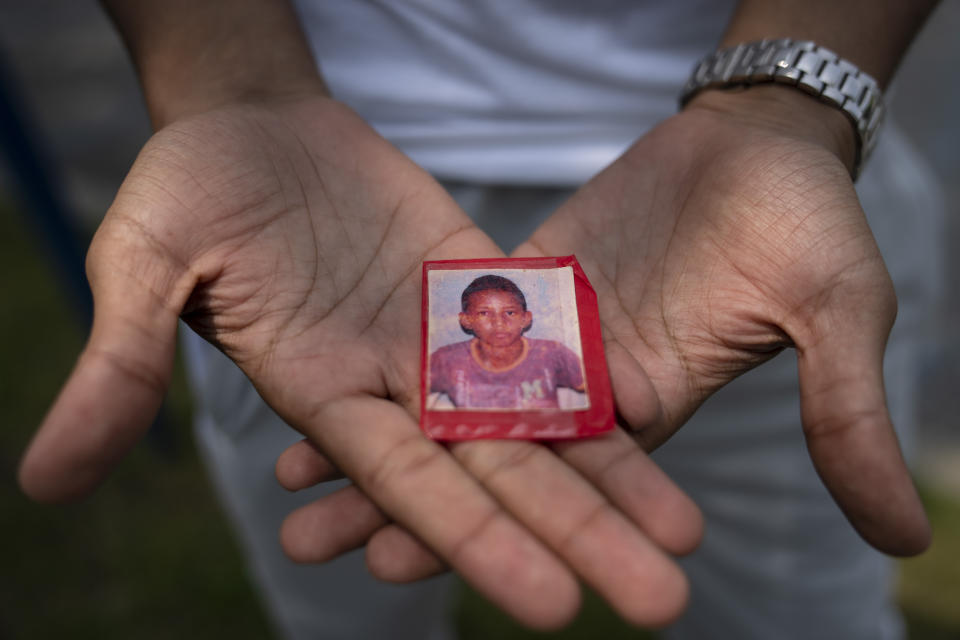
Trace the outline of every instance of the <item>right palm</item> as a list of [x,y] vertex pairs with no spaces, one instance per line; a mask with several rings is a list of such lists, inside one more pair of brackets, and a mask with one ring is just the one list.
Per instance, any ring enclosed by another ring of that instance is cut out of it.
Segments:
[[[471,224],[440,186],[344,107],[324,97],[270,104],[228,107],[175,123],[157,134],[142,151],[91,245],[88,268],[97,306],[95,325],[88,347],[28,453],[20,476],[26,489],[37,498],[62,499],[90,491],[145,430],[165,390],[171,370],[177,318],[181,317],[242,367],[265,400],[290,424],[305,433],[384,511],[505,608],[532,625],[555,625],[575,610],[577,596],[574,578],[553,552],[604,592],[629,616],[647,623],[674,615],[683,600],[683,581],[676,567],[579,475],[541,445],[519,442],[469,443],[455,448],[456,458],[421,435],[413,419],[417,406],[421,261],[427,259],[499,256],[497,247]],[[625,437],[570,448],[568,456],[616,502],[630,484],[661,477],[636,449]],[[651,500],[676,515],[654,538],[696,539],[700,520],[674,487]],[[643,529],[652,505],[627,497],[626,510]],[[605,458],[632,460],[616,478],[602,474]],[[637,560],[634,571],[623,571],[623,556]]]

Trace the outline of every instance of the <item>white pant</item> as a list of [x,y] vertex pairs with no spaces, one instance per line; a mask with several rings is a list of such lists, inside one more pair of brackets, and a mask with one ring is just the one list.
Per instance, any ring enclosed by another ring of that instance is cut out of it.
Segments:
[[[855,639],[901,638],[902,624],[891,602],[892,572],[890,561],[864,543],[851,528],[818,479],[806,453],[799,421],[795,356],[790,351],[728,385],[707,402],[688,424],[654,457],[703,509],[708,529],[700,550],[682,561],[692,583],[692,602],[685,616],[664,634],[669,638]],[[188,368],[196,398],[196,424],[199,443],[225,506],[239,533],[255,579],[278,629],[288,638],[425,639],[453,637],[447,606],[452,582],[445,577],[406,587],[382,584],[370,578],[357,551],[324,566],[295,566],[281,552],[277,532],[284,515],[332,487],[322,487],[292,495],[278,486],[272,472],[277,455],[300,437],[267,408],[244,376],[225,357],[187,330],[184,336]],[[889,401],[899,427],[910,425],[915,341],[924,318],[924,309],[936,287],[936,242],[941,215],[935,189],[897,130],[889,126],[860,184],[861,198],[897,287],[901,309],[886,360]],[[523,238],[571,192],[563,189],[499,188],[453,184],[447,186],[461,205],[506,251]]]

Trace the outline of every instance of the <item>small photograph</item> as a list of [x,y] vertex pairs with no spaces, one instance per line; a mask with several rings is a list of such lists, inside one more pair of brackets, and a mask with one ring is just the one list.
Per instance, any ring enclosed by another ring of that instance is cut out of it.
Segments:
[[548,269],[498,268],[479,269],[432,270],[427,273],[427,395],[425,407],[428,411],[575,411],[589,409],[590,403],[583,363],[583,353],[572,266]]

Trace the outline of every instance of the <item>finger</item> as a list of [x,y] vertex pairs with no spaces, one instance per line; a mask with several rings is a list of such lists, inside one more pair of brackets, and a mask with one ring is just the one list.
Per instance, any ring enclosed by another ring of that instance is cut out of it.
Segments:
[[634,356],[616,340],[608,340],[605,344],[605,351],[611,382],[612,389],[619,418],[631,430],[640,431],[662,420],[662,409],[654,386]]
[[398,583],[407,583],[428,578],[449,571],[447,564],[410,533],[398,525],[390,524],[376,531],[368,542],[366,550],[366,562],[371,574],[381,580]]
[[349,485],[293,512],[284,520],[280,532],[281,545],[288,558],[299,563],[323,563],[334,559],[344,553],[366,546],[366,560],[371,573],[379,579],[391,582],[406,583],[428,578],[448,570],[445,564],[421,542],[398,525],[392,524],[376,506],[353,485]]
[[122,251],[112,249],[125,240],[118,239],[110,225],[105,225],[91,247],[87,265],[95,303],[94,323],[89,340],[74,369],[32,441],[21,464],[18,478],[24,491],[36,501],[61,501],[81,497],[93,490],[148,429],[159,408],[172,374],[178,313],[193,286],[188,275],[150,247],[127,244]]
[[685,577],[678,566],[573,469],[542,445],[531,442],[490,440],[457,443],[450,448],[464,466],[526,527],[534,532],[628,621],[643,626],[661,626],[675,619],[686,605],[688,588]]
[[285,554],[292,560],[299,563],[324,563],[352,550],[364,546],[377,530],[387,525],[389,520],[366,496],[353,485],[349,485],[307,505],[298,509],[287,516],[280,528],[280,541]]
[[683,555],[695,550],[703,535],[703,516],[696,504],[673,482],[625,432],[617,430],[604,436],[580,440],[564,441],[553,444],[552,448],[564,461],[577,470],[595,486],[621,511],[644,531],[654,543],[672,554]]
[[[554,448],[564,459],[588,478],[617,506],[646,532],[660,546],[673,554],[685,554],[694,551],[702,534],[702,517],[697,507],[636,445],[626,434],[618,431],[605,437],[557,444]],[[353,531],[359,517],[353,512],[380,513],[358,490],[349,487],[350,500],[337,492],[289,517],[284,526],[282,537],[287,554],[297,562],[324,562],[342,553],[367,544],[368,566],[379,579],[395,582],[409,582],[429,577],[446,569],[440,560],[415,538],[397,526],[380,531],[387,519],[371,518],[369,527]],[[287,449],[278,463],[278,475],[286,457],[290,467],[299,468],[302,455],[309,466],[307,473],[316,473],[311,465],[320,464],[326,473],[335,469],[309,441],[302,441]],[[341,544],[333,544],[331,527],[345,529]],[[325,477],[292,488],[291,481],[281,483],[289,489],[303,488],[329,478]]]
[[278,458],[275,468],[275,474],[279,483],[286,489],[290,491],[296,491],[309,488],[323,482],[342,478],[343,474],[323,455],[315,445],[308,440],[304,439],[287,448]]
[[871,319],[859,324],[856,331],[829,330],[813,345],[798,349],[802,415],[808,448],[818,473],[854,527],[871,544],[883,551],[896,555],[914,555],[926,549],[930,542],[930,526],[902,456],[885,403],[882,369],[883,350],[888,329],[870,328],[877,323]]
[[503,511],[484,489],[460,467],[442,446],[425,438],[408,414],[394,402],[368,397],[347,397],[332,401],[319,408],[309,423],[299,425],[384,512],[413,534],[490,600],[523,623],[536,628],[555,628],[568,623],[579,607],[579,588],[572,574],[540,541]]

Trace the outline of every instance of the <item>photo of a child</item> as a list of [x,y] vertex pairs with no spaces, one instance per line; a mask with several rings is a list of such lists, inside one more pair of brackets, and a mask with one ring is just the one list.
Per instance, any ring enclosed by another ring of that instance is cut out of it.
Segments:
[[[567,268],[531,273],[521,270],[507,270],[479,275],[460,271],[460,279],[473,277],[459,295],[459,313],[431,314],[431,323],[444,326],[447,338],[437,342],[450,342],[450,324],[459,323],[459,331],[472,337],[432,348],[429,359],[429,396],[427,407],[431,410],[574,410],[588,407],[579,343],[575,304],[563,304],[563,298],[572,299],[572,277]],[[539,305],[528,308],[528,298],[514,280],[527,280]],[[555,335],[532,337],[526,335],[534,325],[535,319],[542,332]],[[432,330],[431,335],[441,335],[442,331]],[[498,273],[513,275],[513,280]],[[572,343],[576,351],[563,342]]]

